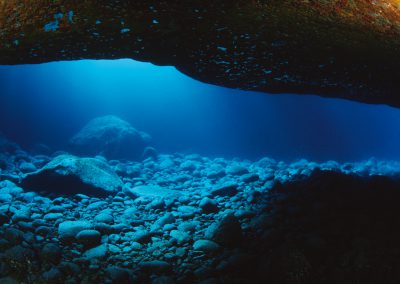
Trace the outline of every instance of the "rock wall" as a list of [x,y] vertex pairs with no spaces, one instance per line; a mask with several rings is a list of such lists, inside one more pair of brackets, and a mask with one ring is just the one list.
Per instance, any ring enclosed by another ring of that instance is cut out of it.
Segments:
[[400,10],[398,0],[334,0],[330,1],[316,0],[260,0],[150,1],[96,1],[2,0],[0,4],[0,64],[38,63],[59,60],[131,58],[161,65],[174,65],[181,71],[198,80],[228,87],[275,93],[309,93],[332,97],[338,97],[371,103],[383,103],[395,106],[400,106],[399,90],[400,42]]

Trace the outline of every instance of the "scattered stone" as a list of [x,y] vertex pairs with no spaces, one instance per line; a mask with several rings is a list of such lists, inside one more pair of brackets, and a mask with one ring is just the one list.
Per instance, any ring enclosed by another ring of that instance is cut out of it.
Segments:
[[168,263],[164,261],[156,260],[152,260],[154,261],[148,261],[142,262],[138,265],[145,271],[151,272],[155,273],[164,272],[169,272],[172,268],[172,266]]
[[85,247],[93,247],[99,245],[101,241],[101,233],[96,230],[82,230],[76,235],[76,239],[81,243],[85,245]]
[[193,249],[196,251],[201,251],[207,253],[211,253],[216,251],[219,250],[220,246],[216,243],[212,241],[208,240],[197,240],[193,245]]
[[75,238],[78,233],[84,230],[89,230],[92,226],[90,222],[83,220],[79,220],[77,221],[66,221],[59,224],[58,229],[58,234],[60,239],[63,240],[67,240],[73,238]]
[[219,186],[211,190],[210,194],[215,197],[216,196],[233,196],[237,194],[238,192],[238,185],[235,183],[228,183],[221,186]]
[[216,213],[220,210],[219,209],[216,201],[206,197],[200,201],[199,206],[205,214]]

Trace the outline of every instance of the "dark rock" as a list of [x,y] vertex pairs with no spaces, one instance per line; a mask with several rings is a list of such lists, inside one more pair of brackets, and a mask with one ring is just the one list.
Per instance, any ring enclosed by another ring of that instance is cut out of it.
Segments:
[[56,192],[70,194],[81,193],[98,196],[105,196],[116,192],[122,187],[122,183],[118,176],[112,170],[107,164],[97,159],[91,158],[80,158],[68,155],[63,155],[55,158],[49,163],[41,169],[36,172],[26,175],[21,185],[26,189],[35,190],[45,190],[51,192]]
[[61,250],[59,246],[55,244],[47,243],[49,244],[45,244],[40,253],[42,260],[55,264],[57,264],[60,262],[62,255],[62,254]]
[[240,180],[247,183],[255,182],[259,180],[259,175],[257,174],[251,173],[247,173],[249,174],[246,174],[240,177]]
[[240,244],[243,238],[241,226],[239,222],[235,216],[231,215],[224,216],[219,222],[215,223],[208,227],[205,233],[205,237],[218,243],[224,246],[234,246]]
[[64,277],[62,273],[58,268],[54,267],[48,270],[49,271],[44,272],[42,276],[45,283],[54,284],[56,284],[63,283],[63,279]]
[[132,159],[136,160],[140,159],[147,143],[149,142],[150,138],[148,134],[138,131],[127,122],[115,116],[108,115],[110,116],[99,117],[92,120],[71,139],[70,142],[71,147],[75,154],[92,156],[101,155],[109,159]]
[[155,261],[147,261],[139,263],[139,265],[142,269],[142,270],[150,272],[169,272],[172,268],[172,266],[168,263],[167,262],[158,260],[153,260]]
[[212,196],[233,196],[237,194],[238,192],[238,185],[235,183],[229,183],[221,186],[219,186],[211,190],[211,192],[210,192]]
[[207,214],[212,213],[217,213],[219,210],[218,206],[216,201],[206,197],[200,201],[199,206],[202,210],[203,212]]
[[23,241],[24,237],[24,233],[21,231],[17,229],[13,228],[6,228],[4,232],[4,238],[10,243],[14,245],[20,244]]
[[130,283],[130,275],[129,270],[115,266],[107,267],[105,271],[107,276],[111,279],[112,283],[120,284],[126,283]]
[[76,239],[87,247],[94,247],[100,244],[101,238],[101,234],[96,230],[82,230],[76,235]]

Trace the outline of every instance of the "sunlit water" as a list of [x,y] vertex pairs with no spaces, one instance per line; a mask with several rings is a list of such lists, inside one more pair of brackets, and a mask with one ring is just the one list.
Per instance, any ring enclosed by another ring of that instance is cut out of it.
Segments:
[[198,82],[180,73],[172,67],[162,67],[130,60],[58,62],[38,65],[0,66],[0,131],[23,146],[28,147],[36,143],[44,143],[56,150],[62,149],[70,137],[92,118],[103,115],[112,114],[122,117],[138,129],[152,134],[153,144],[160,152],[169,153],[176,152],[197,153],[207,156],[235,157],[257,159],[266,156],[289,161],[301,158],[319,161],[329,160],[348,161],[367,159],[374,156],[379,159],[400,160],[400,110],[381,105],[370,105],[335,99],[326,99],[315,96],[273,95],[223,88]]

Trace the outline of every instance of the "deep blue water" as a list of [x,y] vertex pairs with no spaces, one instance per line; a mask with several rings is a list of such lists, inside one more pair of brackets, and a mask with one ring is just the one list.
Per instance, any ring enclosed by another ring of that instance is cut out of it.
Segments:
[[228,89],[201,83],[181,74],[172,67],[161,67],[130,60],[88,61],[60,62],[38,65],[0,66],[0,132],[26,147],[39,143],[47,144],[56,149],[62,149],[70,137],[92,118],[108,114],[114,114],[128,121],[136,128],[150,133],[153,137],[153,145],[161,152],[193,152],[209,156],[236,157],[254,159],[267,156],[288,161],[303,158],[319,161],[329,160],[350,161],[375,157],[379,159],[400,160],[400,110],[382,105],[370,105],[341,100],[320,98],[316,96],[272,95]]

